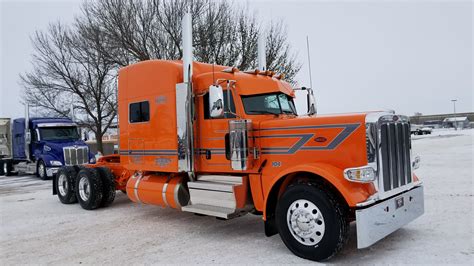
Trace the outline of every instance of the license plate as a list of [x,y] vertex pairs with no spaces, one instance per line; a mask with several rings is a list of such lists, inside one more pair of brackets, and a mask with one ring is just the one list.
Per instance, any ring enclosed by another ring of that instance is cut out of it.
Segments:
[[396,209],[400,208],[404,206],[404,198],[402,197],[398,198],[396,198],[395,201],[395,205]]

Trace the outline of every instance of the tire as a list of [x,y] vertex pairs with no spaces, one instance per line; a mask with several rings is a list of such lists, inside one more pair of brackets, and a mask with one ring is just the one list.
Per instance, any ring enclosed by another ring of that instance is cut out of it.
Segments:
[[102,181],[99,173],[96,169],[92,168],[84,168],[79,171],[76,179],[75,192],[78,201],[83,209],[90,210],[96,209],[100,206],[103,196],[103,190]]
[[68,166],[64,166],[66,167],[61,167],[56,175],[56,182],[55,182],[57,194],[60,201],[64,204],[68,204],[77,203],[77,201],[75,189],[77,173],[74,167]]
[[37,177],[38,177],[42,180],[47,180],[48,178],[46,171],[46,166],[43,160],[39,160],[37,165],[37,169],[36,173]]
[[[349,224],[342,205],[329,193],[324,191],[315,185],[305,184],[298,184],[289,187],[278,201],[276,211],[276,225],[282,240],[289,249],[296,255],[303,258],[315,261],[321,261],[329,259],[342,249],[348,238]],[[298,223],[298,218],[303,220]]]
[[3,166],[4,175],[6,176],[10,176],[13,175],[13,166],[12,161],[8,160],[4,160],[3,163],[4,163]]
[[114,200],[116,195],[115,178],[110,169],[103,167],[100,167],[96,168],[100,175],[102,182],[102,193],[103,195],[100,207],[106,207],[110,205]]
[[0,176],[4,176],[5,174],[5,167],[4,169],[5,164],[3,160],[0,160]]

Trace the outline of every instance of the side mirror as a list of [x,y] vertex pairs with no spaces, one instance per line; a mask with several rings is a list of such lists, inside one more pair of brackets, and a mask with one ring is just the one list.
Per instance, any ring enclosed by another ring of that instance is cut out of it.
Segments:
[[26,144],[30,144],[31,142],[31,133],[30,132],[26,132],[25,136],[25,140]]
[[214,118],[218,118],[223,116],[224,114],[224,101],[223,90],[221,86],[210,85],[209,90],[209,111],[210,117]]
[[315,99],[314,97],[313,90],[310,88],[306,88],[308,94],[307,95],[308,114],[311,115],[317,114],[316,113]]

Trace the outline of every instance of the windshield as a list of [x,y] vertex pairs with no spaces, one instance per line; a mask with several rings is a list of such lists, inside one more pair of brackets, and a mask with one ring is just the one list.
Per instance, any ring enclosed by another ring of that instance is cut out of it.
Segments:
[[76,127],[47,127],[43,128],[39,128],[41,140],[75,140],[79,139],[79,136],[78,131]]
[[246,96],[242,96],[242,99],[245,111],[248,114],[291,114],[295,115],[297,114],[293,100],[293,98],[283,93],[273,93],[269,94]]

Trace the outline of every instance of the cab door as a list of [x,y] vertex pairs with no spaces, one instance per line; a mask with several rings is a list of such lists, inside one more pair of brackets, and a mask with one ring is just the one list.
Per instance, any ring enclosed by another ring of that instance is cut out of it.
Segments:
[[[211,118],[209,111],[209,92],[198,98],[199,113],[198,116],[198,135],[196,148],[196,152],[198,156],[197,165],[198,171],[205,172],[232,172],[230,161],[226,152],[226,135],[228,138],[228,121],[236,118],[236,111],[234,99],[232,91],[224,90],[224,104],[226,112],[224,113],[223,117],[217,118]],[[230,93],[230,106],[229,102],[227,93]],[[229,105],[231,112],[227,112]]]

